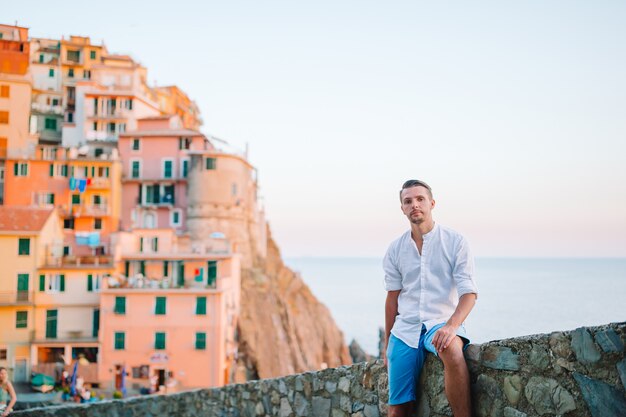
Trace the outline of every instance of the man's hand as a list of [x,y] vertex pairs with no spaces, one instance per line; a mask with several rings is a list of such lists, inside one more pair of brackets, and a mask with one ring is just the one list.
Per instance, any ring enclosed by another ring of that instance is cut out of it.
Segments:
[[456,336],[456,331],[458,327],[448,323],[447,323],[438,330],[435,334],[433,338],[433,344],[437,352],[443,352],[450,344]]

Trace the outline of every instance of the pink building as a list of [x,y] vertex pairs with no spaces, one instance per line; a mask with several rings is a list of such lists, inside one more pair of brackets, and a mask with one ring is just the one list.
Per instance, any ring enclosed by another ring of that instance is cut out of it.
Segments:
[[183,128],[180,119],[176,116],[163,116],[138,120],[138,130],[120,135],[118,146],[123,163],[122,216],[122,229],[127,231],[136,228],[171,228],[181,231],[185,231],[187,199],[187,179],[190,167],[188,154],[190,150],[200,151],[213,148],[210,142],[199,132]]

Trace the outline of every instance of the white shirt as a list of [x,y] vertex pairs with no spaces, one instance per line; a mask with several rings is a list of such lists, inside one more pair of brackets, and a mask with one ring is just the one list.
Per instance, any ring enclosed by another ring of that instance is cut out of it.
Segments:
[[391,244],[383,260],[383,266],[385,274],[384,285],[387,291],[401,290],[398,300],[398,312],[391,333],[411,347],[418,348],[422,325],[429,329],[435,325],[446,322],[454,312],[462,295],[469,293],[479,294],[474,279],[474,262],[469,250],[468,243],[462,235],[448,228],[435,224],[432,230],[423,236],[422,254],[420,254],[409,230]]

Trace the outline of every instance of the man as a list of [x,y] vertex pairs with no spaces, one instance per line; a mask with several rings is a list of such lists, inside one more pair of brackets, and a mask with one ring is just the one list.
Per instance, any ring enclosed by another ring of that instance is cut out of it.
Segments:
[[404,183],[400,191],[401,209],[410,222],[411,229],[391,244],[384,258],[385,288],[388,292],[385,305],[386,351],[389,379],[389,417],[403,417],[409,414],[416,398],[416,388],[427,350],[439,357],[444,365],[445,392],[455,417],[471,417],[471,406],[469,373],[462,351],[469,342],[463,324],[474,305],[477,297],[477,290],[474,280],[474,264],[466,240],[459,233],[434,223],[431,212],[435,206],[431,188],[423,181],[409,180]]

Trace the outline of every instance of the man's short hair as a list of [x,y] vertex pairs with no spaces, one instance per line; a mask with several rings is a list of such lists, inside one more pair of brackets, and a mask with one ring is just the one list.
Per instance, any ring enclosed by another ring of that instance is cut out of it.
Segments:
[[401,189],[399,193],[401,201],[402,201],[402,197],[401,196],[404,189],[410,188],[418,186],[421,186],[427,189],[430,198],[432,201],[433,197],[432,190],[430,186],[424,182],[419,180],[412,179],[404,182]]

